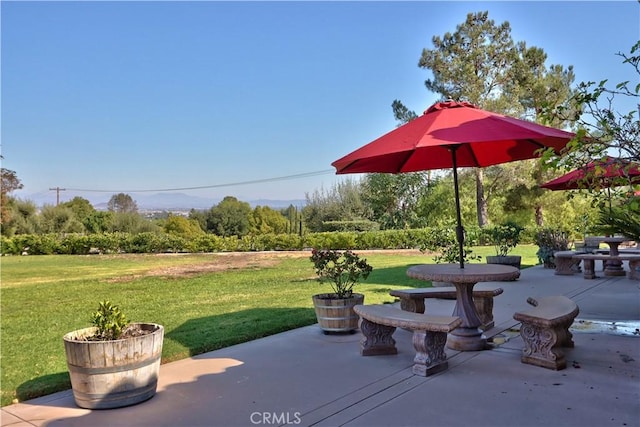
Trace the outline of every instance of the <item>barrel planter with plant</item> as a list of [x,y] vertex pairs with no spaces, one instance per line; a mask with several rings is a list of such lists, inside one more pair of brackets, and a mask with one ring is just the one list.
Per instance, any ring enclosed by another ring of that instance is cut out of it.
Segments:
[[93,316],[93,326],[68,333],[63,337],[69,373],[75,402],[79,407],[91,409],[102,409],[122,407],[139,403],[149,399],[155,395],[159,373],[164,333],[163,326],[152,323],[129,323],[118,307],[106,301],[100,303],[98,310]]
[[366,279],[372,270],[371,266],[352,251],[322,250],[313,249],[311,258],[319,281],[330,283],[334,292],[314,295],[312,298],[317,319],[320,327],[325,334],[332,332],[354,332],[358,327],[359,317],[352,308],[356,305],[364,303],[364,294],[353,293],[353,287],[361,278]]
[[511,266],[521,269],[521,255],[509,255],[511,251],[515,248],[520,241],[520,235],[525,229],[518,224],[511,222],[504,223],[506,224],[497,225],[485,231],[486,235],[495,248],[496,256],[486,256],[486,262],[489,264],[498,264]]

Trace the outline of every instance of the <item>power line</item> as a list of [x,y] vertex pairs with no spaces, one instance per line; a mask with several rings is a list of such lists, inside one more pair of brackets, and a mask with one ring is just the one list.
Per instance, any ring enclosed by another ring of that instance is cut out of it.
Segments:
[[110,190],[88,189],[68,188],[69,191],[90,192],[123,193],[163,192],[174,191],[182,191],[217,188],[237,186],[263,183],[280,181],[303,178],[328,174],[335,171],[331,169],[326,169],[328,170],[317,171],[299,174],[277,177],[268,178],[230,183],[201,186],[175,188],[155,189],[129,190]]

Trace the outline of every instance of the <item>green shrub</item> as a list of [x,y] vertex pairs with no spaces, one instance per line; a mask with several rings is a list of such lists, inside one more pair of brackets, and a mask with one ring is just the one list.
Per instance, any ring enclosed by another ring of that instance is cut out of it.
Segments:
[[125,316],[118,307],[112,304],[108,301],[99,302],[98,310],[92,314],[92,323],[97,329],[97,330],[94,336],[90,337],[91,340],[115,340],[120,338],[123,332],[129,323]]
[[549,228],[543,228],[536,233],[536,239],[535,243],[539,246],[537,253],[538,259],[540,263],[544,264],[545,267],[551,268],[555,268],[554,255],[554,251],[563,251],[568,250],[569,244],[568,233],[562,230]]
[[358,220],[356,221],[324,221],[322,224],[322,231],[327,232],[347,232],[352,231],[356,232],[367,231],[373,231],[381,229],[379,223],[367,220]]
[[18,247],[17,247],[13,238],[9,238],[5,236],[0,236],[0,254],[5,255],[18,255],[21,253]]
[[321,282],[329,282],[337,298],[351,298],[354,286],[361,278],[366,280],[373,268],[366,261],[366,259],[360,259],[358,255],[348,250],[343,252],[334,250],[321,250],[313,249],[310,259],[313,262],[316,273]]
[[491,227],[484,230],[485,234],[495,249],[496,256],[507,256],[517,245],[520,241],[520,236],[524,228],[513,222],[507,222],[507,223]]

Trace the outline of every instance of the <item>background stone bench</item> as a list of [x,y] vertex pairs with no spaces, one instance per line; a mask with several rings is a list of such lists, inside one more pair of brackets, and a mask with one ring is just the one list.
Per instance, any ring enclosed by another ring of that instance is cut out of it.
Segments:
[[[425,299],[434,298],[456,300],[456,289],[453,287],[438,287],[436,288],[415,288],[390,291],[390,295],[400,299],[401,310],[418,313],[425,313]],[[474,304],[479,317],[482,323],[480,329],[485,331],[492,328],[494,325],[493,311],[494,297],[503,293],[503,288],[487,288],[474,289],[473,294]]]

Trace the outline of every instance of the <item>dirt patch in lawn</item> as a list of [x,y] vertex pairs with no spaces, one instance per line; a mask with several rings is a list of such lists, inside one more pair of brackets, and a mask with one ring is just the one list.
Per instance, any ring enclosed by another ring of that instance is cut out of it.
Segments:
[[203,273],[240,269],[255,268],[253,269],[276,265],[282,258],[297,258],[310,256],[307,252],[301,252],[249,252],[219,253],[213,254],[210,262],[196,264],[176,266],[151,270],[147,275],[154,276],[186,276]]
[[196,275],[214,272],[253,268],[254,269],[267,267],[275,265],[280,262],[283,258],[306,257],[310,256],[308,252],[300,251],[292,251],[290,252],[245,252],[219,253],[211,254],[211,257],[207,260],[197,263],[154,268],[147,271],[145,273],[122,276],[106,280],[111,283],[118,283],[130,281],[144,277],[191,277]]
[[[255,269],[277,265],[282,259],[291,258],[295,258],[310,257],[310,251],[271,251],[269,252],[243,252],[217,253],[211,254],[211,258],[205,261],[197,263],[155,268],[147,271],[141,274],[134,274],[108,279],[107,282],[112,283],[119,283],[126,282],[145,277],[191,277],[196,275],[214,272],[225,271],[250,268]],[[419,253],[417,250],[370,250],[366,251],[355,251],[359,254],[375,253],[404,254],[409,255]],[[172,255],[158,255],[161,256],[174,256]]]

